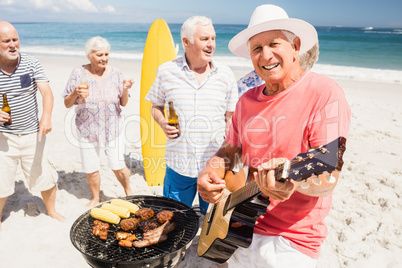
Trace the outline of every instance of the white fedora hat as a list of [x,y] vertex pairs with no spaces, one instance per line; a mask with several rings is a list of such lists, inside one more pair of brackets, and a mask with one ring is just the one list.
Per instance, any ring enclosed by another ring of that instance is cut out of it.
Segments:
[[292,32],[301,39],[300,55],[302,54],[314,46],[318,41],[318,35],[315,28],[311,24],[299,19],[289,18],[286,12],[280,7],[273,5],[261,5],[256,8],[251,16],[249,24],[247,28],[239,33],[230,40],[228,47],[231,52],[238,56],[249,59],[250,57],[248,45],[248,42],[250,38],[262,32],[273,30],[286,30]]

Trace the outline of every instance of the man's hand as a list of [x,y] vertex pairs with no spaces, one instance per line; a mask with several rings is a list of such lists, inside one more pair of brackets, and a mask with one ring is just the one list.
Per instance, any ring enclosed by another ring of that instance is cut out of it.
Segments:
[[296,182],[292,180],[287,180],[283,182],[276,181],[275,177],[275,173],[274,169],[279,165],[285,162],[287,160],[284,158],[274,158],[260,165],[253,175],[258,186],[264,195],[268,196],[276,200],[284,201],[290,198],[290,197],[294,192],[296,188]]
[[216,172],[212,171],[204,171],[199,174],[197,181],[197,189],[199,193],[203,200],[209,203],[217,203],[222,197],[223,196],[226,185],[225,181],[218,176]]
[[39,127],[38,142],[41,142],[41,138],[49,133],[52,129],[51,118],[54,100],[52,92],[48,82],[39,82],[41,83],[37,83],[38,88],[42,96],[43,100],[43,110],[41,119],[39,123]]
[[10,120],[10,115],[7,113],[0,110],[0,123],[4,123],[3,124],[7,122],[8,122],[9,118]]
[[157,123],[161,127],[168,139],[174,139],[178,136],[180,131],[174,126],[169,125],[168,121],[169,120],[165,118],[164,107],[165,106],[158,106],[154,104],[153,103],[151,112],[152,116]]
[[38,142],[41,142],[41,137],[47,135],[50,131],[51,133],[52,127],[51,120],[51,116],[43,114],[39,123],[39,127]]
[[161,127],[168,139],[173,139],[177,138],[177,137],[179,133],[179,129],[178,129],[174,126],[169,125],[168,120],[169,119],[164,119],[160,124]]

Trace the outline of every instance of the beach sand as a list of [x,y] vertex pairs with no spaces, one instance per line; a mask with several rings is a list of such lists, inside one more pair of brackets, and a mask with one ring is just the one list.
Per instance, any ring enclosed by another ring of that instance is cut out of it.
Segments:
[[[335,79],[343,87],[352,110],[352,121],[341,178],[333,194],[333,207],[327,219],[328,229],[328,236],[322,247],[322,251],[318,263],[319,268],[344,267],[402,267],[402,244],[401,239],[402,221],[401,204],[402,154],[402,84],[363,82]],[[70,229],[74,221],[89,208],[85,207],[91,196],[85,174],[81,171],[79,149],[75,141],[74,110],[65,108],[61,95],[71,71],[74,67],[87,62],[86,58],[54,57],[37,56],[50,79],[55,99],[53,114],[53,129],[47,138],[47,144],[50,154],[50,158],[59,175],[56,205],[57,210],[66,217],[66,222],[59,222],[48,217],[39,192],[29,192],[23,179],[18,180],[15,185],[15,193],[9,197],[3,211],[2,231],[0,233],[0,267],[89,267],[80,253],[70,242]],[[131,183],[136,195],[162,195],[161,186],[147,187],[141,163],[139,116],[139,98],[141,67],[141,62],[117,61],[112,56],[110,63],[119,68],[127,78],[134,78],[136,82],[131,90],[131,99],[123,111],[126,122],[125,134],[127,142],[126,153],[126,161],[131,173]],[[107,160],[102,155],[101,179],[102,201],[117,197],[124,196],[123,189],[107,166]],[[213,263],[197,256],[196,251],[198,235],[178,267],[217,267]],[[245,68],[234,69],[238,79],[252,69]]]

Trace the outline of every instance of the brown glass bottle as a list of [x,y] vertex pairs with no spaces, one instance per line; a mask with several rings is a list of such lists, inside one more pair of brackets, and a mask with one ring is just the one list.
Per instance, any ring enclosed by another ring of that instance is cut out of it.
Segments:
[[11,113],[11,109],[8,103],[7,96],[4,92],[3,94],[3,102],[2,109],[0,109],[4,112],[8,113],[10,115],[10,119],[6,122],[5,121],[4,125],[10,125],[12,124]]
[[178,117],[174,108],[173,102],[171,101],[169,101],[168,104],[169,104],[169,108],[168,121],[169,125],[176,127],[179,131],[178,136],[177,134],[176,138],[180,136],[180,130],[179,121]]

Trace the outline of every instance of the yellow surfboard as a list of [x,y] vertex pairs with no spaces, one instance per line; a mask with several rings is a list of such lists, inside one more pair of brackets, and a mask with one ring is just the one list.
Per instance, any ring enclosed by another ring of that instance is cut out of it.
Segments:
[[176,53],[173,39],[169,28],[166,22],[162,19],[156,19],[150,27],[146,41],[143,55],[141,79],[140,98],[140,114],[141,136],[141,141],[143,161],[145,176],[148,186],[154,186],[163,185],[166,167],[165,158],[166,136],[160,126],[156,123],[152,117],[151,112],[152,103],[144,99],[156,77],[157,67],[163,63],[176,59]]

